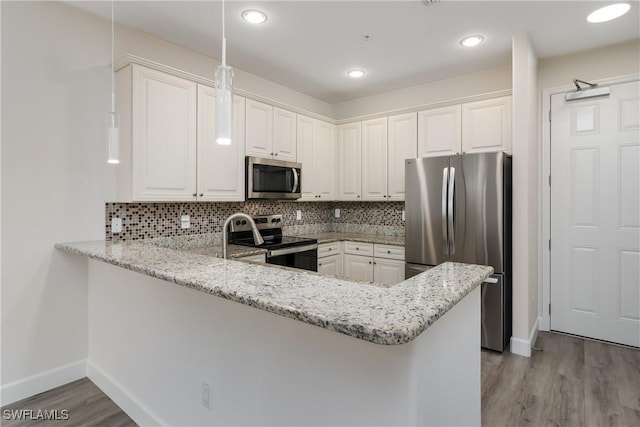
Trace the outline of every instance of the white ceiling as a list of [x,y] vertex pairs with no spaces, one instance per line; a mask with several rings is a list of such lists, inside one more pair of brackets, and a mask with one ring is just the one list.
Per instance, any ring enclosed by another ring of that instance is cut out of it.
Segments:
[[[635,0],[629,13],[617,20],[601,24],[588,24],[585,18],[591,11],[612,1],[442,1],[429,5],[426,0],[395,1],[241,1],[226,1],[227,62],[231,65],[333,104],[351,99],[491,68],[510,63],[511,35],[528,32],[539,58],[556,56],[640,38],[639,3]],[[221,3],[217,1],[118,1],[115,5],[117,21],[217,59],[221,58]],[[250,8],[262,9],[269,17],[266,23],[257,26],[246,23],[239,17],[242,11]],[[105,17],[110,17],[110,2],[74,2],[74,6]],[[458,42],[464,35],[483,34],[486,41],[476,48],[462,48]],[[349,79],[345,72],[352,68],[364,68],[368,74],[360,80]]]

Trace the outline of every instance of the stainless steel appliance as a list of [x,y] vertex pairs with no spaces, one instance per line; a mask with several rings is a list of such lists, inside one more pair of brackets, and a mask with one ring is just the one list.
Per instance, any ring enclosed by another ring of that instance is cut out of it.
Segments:
[[291,236],[284,236],[282,232],[283,222],[283,215],[264,215],[252,217],[265,243],[257,245],[254,239],[250,222],[245,219],[240,218],[232,221],[229,233],[229,242],[233,244],[247,246],[263,248],[267,250],[266,257],[267,263],[313,271],[317,271],[317,240],[313,239]]
[[503,352],[511,337],[511,316],[511,157],[500,152],[471,154],[442,157],[410,159],[406,160],[406,224],[405,229],[406,275],[407,279],[445,261],[479,264],[493,266],[495,273],[482,286],[482,347]]
[[297,199],[301,197],[301,163],[292,162],[252,157],[247,156],[246,159],[246,199]]

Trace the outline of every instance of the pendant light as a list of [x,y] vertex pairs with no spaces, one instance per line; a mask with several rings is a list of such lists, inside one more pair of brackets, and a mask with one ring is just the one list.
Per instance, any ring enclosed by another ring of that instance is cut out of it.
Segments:
[[230,145],[232,141],[232,108],[233,110],[232,87],[233,69],[226,64],[226,46],[225,23],[225,0],[222,0],[222,60],[221,65],[217,67],[215,77],[216,81],[215,102],[215,140],[218,145]]
[[112,0],[111,3],[111,111],[107,113],[107,146],[108,154],[107,163],[112,164],[119,164],[119,116],[115,110],[115,80],[114,57],[115,34],[114,27],[114,0]]

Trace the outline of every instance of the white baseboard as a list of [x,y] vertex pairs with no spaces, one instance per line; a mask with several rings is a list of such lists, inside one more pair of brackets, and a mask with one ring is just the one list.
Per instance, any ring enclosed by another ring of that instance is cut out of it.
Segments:
[[165,422],[155,413],[138,400],[134,395],[123,387],[116,381],[91,361],[87,361],[87,375],[91,381],[95,384],[127,414],[134,422],[140,426],[165,426],[170,424]]
[[534,323],[534,324],[527,340],[511,337],[510,344],[510,352],[519,355],[527,357],[531,357],[531,347],[534,345],[538,335],[541,318],[539,316]]
[[3,385],[0,389],[0,406],[4,406],[34,395],[41,393],[87,376],[87,361],[83,359],[79,361],[19,380]]

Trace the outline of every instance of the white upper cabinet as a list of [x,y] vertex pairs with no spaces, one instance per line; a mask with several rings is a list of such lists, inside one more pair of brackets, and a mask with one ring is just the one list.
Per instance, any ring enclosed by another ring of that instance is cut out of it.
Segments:
[[296,114],[258,101],[246,99],[246,155],[265,158],[279,159],[285,161],[297,161],[297,134],[296,129],[297,123]]
[[462,105],[462,149],[463,153],[504,151],[510,154],[512,137],[511,128],[512,96],[483,100]]
[[336,126],[332,124],[318,120],[316,120],[314,130],[314,188],[319,200],[336,200],[336,178],[337,174],[336,161]]
[[295,113],[289,111],[274,107],[273,111],[274,119],[273,143],[274,145],[274,158],[281,160],[292,161],[296,162],[297,156],[297,146],[296,123],[297,121]]
[[338,191],[337,198],[340,200],[361,200],[361,168],[362,154],[361,123],[357,122],[337,126],[337,147],[338,169]]
[[418,157],[425,157],[461,154],[461,105],[439,108],[418,112]]
[[245,168],[244,161],[244,128],[245,98],[235,95],[233,97],[233,114],[232,145],[218,145],[215,141],[215,90],[210,87],[198,84],[198,91],[197,162],[197,199],[201,201],[244,201],[244,195]]
[[506,96],[446,107],[427,110],[418,112],[418,157],[444,156],[468,153],[504,151],[511,154],[511,96]]
[[387,199],[387,117],[369,120],[362,122],[362,199],[368,201],[383,201]]
[[318,120],[304,116],[298,114],[297,123],[297,146],[298,160],[302,165],[301,188],[303,201],[335,200],[336,166],[336,134],[334,125]]
[[273,115],[274,107],[248,98],[246,101],[246,155],[251,156],[273,158],[275,153],[274,151],[273,136],[274,117]]
[[404,200],[405,196],[405,159],[416,158],[417,154],[417,113],[404,114],[388,117],[388,133],[387,170],[388,177],[387,200]]
[[[130,84],[132,97],[130,107],[123,110],[131,112],[131,141],[124,142],[124,152],[129,144],[131,155],[130,160],[131,188],[130,197],[123,197],[135,201],[193,201],[196,190],[196,172],[195,168],[196,150],[196,83],[135,64],[121,71],[123,78],[127,79],[126,73],[131,72],[130,82],[124,82],[125,87]],[[126,95],[122,98],[126,103]],[[125,160],[123,170],[127,166]]]

